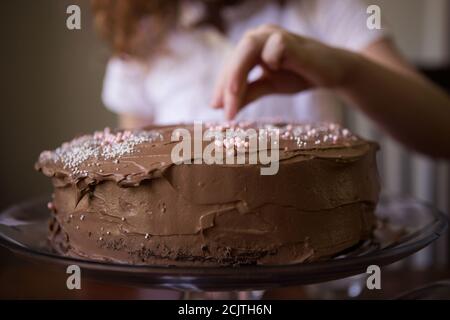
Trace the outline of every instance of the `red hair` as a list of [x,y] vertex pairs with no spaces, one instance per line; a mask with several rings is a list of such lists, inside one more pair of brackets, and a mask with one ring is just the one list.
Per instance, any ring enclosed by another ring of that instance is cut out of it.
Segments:
[[94,14],[96,26],[101,35],[107,42],[110,46],[114,54],[138,57],[142,57],[147,54],[150,44],[156,45],[157,48],[167,32],[175,25],[178,12],[178,0],[92,0],[92,7]]
[[[101,35],[107,42],[110,46],[114,54],[124,56],[131,56],[135,58],[145,58],[159,50],[160,50],[168,33],[179,25],[181,6],[181,1],[188,1],[186,0],[91,0],[96,26]],[[212,24],[222,31],[225,29],[222,23],[220,15],[221,9],[226,6],[234,5],[244,0],[190,0],[200,2],[205,6],[206,11],[206,15],[202,23],[207,23]]]

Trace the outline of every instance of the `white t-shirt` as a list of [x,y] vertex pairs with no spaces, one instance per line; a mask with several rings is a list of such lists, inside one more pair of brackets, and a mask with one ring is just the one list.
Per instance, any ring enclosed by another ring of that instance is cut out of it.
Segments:
[[[359,51],[385,35],[384,30],[369,30],[366,26],[367,15],[365,5],[357,0],[297,0],[289,1],[282,7],[276,1],[264,0],[249,0],[237,6],[226,8],[224,14],[225,23],[229,26],[226,36],[211,28],[194,29],[187,32],[178,32],[170,36],[167,44],[170,54],[156,57],[148,68],[136,62],[112,58],[107,65],[102,96],[104,103],[111,111],[139,116],[156,124],[169,124],[196,121],[224,121],[223,110],[214,110],[209,107],[215,83],[227,57],[246,30],[267,23],[275,24],[300,35],[313,38],[333,46]],[[274,95],[265,97],[252,103],[238,113],[236,120],[307,121],[341,121],[341,110],[339,101],[331,90],[308,90],[295,95]],[[258,75],[256,68],[248,78],[254,78]]]

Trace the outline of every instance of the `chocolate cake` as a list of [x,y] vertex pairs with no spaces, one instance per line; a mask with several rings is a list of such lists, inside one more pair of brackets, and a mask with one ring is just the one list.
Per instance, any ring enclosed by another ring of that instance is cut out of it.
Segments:
[[[54,150],[41,152],[36,168],[52,179],[54,189],[53,198],[49,205],[53,218],[50,225],[49,238],[55,248],[71,256],[122,263],[153,265],[234,265],[253,264],[276,265],[299,263],[329,258],[371,237],[374,224],[374,209],[378,200],[379,188],[375,157],[378,145],[362,139],[336,124],[238,124],[203,125],[201,138],[196,137],[193,125],[153,127],[135,131],[103,131],[79,137]],[[227,162],[243,155],[248,159],[259,150],[252,148],[250,138],[256,133],[258,141],[267,136],[268,146],[276,147],[266,151],[278,157],[276,174],[261,174],[270,164]],[[209,163],[200,157],[211,141],[219,148],[210,154],[223,157],[223,163]],[[179,159],[174,159],[174,150],[182,141],[195,146]],[[213,133],[213,139],[205,139],[205,132]],[[194,144],[200,142],[200,152]],[[187,138],[186,133],[192,133],[191,138]]]

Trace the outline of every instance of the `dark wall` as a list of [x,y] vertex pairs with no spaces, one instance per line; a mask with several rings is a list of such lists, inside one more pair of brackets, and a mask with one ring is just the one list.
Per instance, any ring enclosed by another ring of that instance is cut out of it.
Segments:
[[[15,202],[50,191],[50,182],[33,169],[34,162],[42,150],[56,147],[64,140],[68,139],[81,132],[86,132],[109,125],[115,126],[114,116],[101,105],[100,95],[105,63],[108,57],[108,51],[102,45],[93,29],[89,1],[50,0],[46,1],[17,0],[2,2],[0,25],[1,57],[1,78],[0,151],[0,209]],[[82,30],[70,31],[66,28],[66,9],[69,4],[79,4],[82,12]]]

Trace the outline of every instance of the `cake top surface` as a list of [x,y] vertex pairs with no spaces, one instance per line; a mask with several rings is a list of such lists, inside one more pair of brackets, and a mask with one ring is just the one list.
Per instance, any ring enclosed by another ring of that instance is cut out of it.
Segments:
[[[149,127],[139,130],[120,130],[112,131],[108,128],[89,134],[83,135],[63,144],[55,150],[42,152],[35,167],[48,176],[56,176],[75,181],[86,178],[123,180],[138,181],[152,176],[174,164],[173,150],[176,145],[188,140],[192,143],[193,147],[188,150],[189,155],[182,160],[189,160],[198,158],[199,153],[194,144],[200,141],[200,155],[209,143],[214,147],[213,155],[219,150],[223,150],[223,157],[235,158],[243,154],[247,157],[265,148],[278,151],[280,162],[294,158],[302,159],[314,157],[335,158],[352,158],[366,153],[370,143],[337,124],[332,123],[298,124],[242,123],[188,125]],[[138,179],[130,179],[130,177],[141,177]]]

